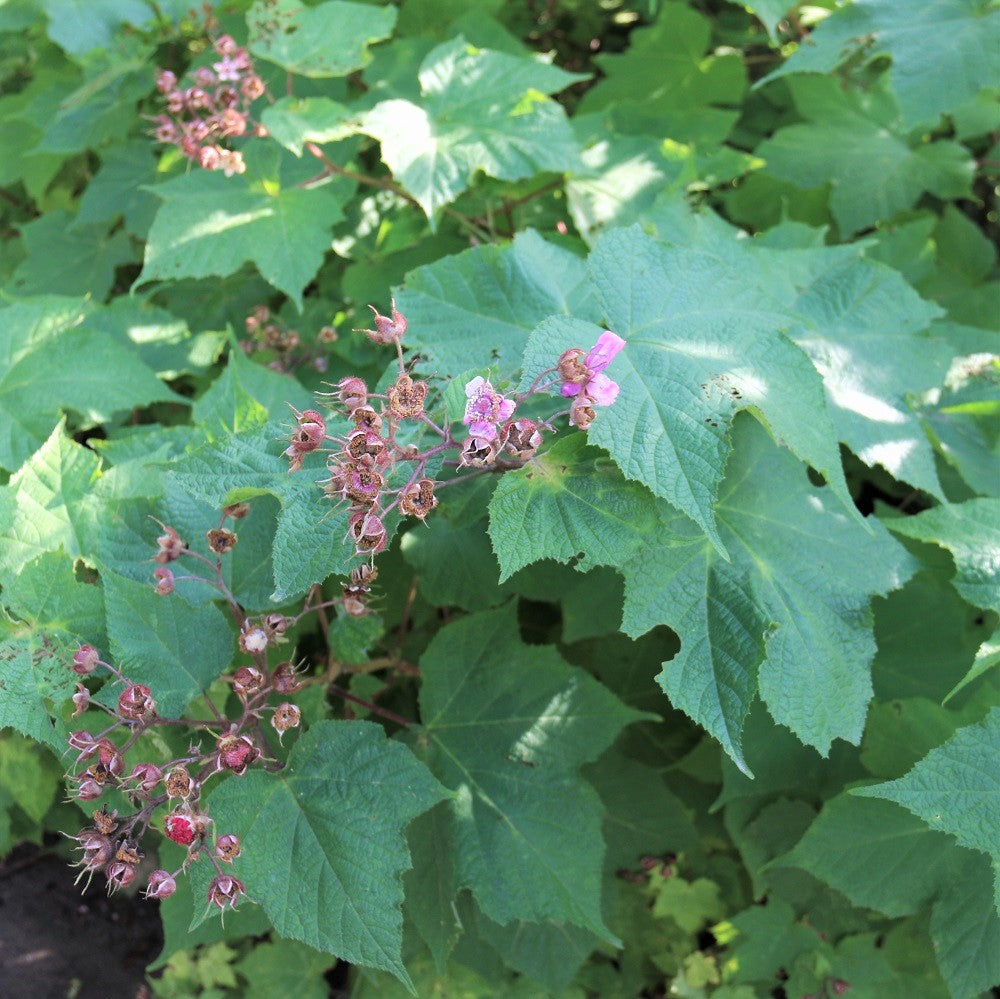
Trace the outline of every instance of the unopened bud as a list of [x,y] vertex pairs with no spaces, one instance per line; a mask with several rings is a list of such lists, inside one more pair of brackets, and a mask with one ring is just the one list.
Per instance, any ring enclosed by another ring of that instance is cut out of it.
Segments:
[[272,638],[283,635],[286,632],[289,622],[288,618],[279,613],[269,613],[263,620],[264,627]]
[[244,666],[237,670],[233,676],[233,687],[237,694],[243,698],[249,697],[261,689],[264,681],[263,675],[259,669],[254,666]]
[[170,595],[175,590],[175,577],[172,571],[164,566],[158,566],[153,573],[153,577],[158,581],[153,591],[158,595],[163,596]]
[[151,695],[150,688],[143,684],[132,684],[123,691],[118,700],[118,710],[121,715],[130,719],[140,721],[153,717],[155,713],[155,702]]
[[79,675],[87,675],[93,672],[96,668],[100,661],[100,656],[98,651],[94,646],[85,644],[79,646],[75,653],[72,660],[72,670]]
[[156,766],[150,763],[142,763],[135,766],[129,775],[129,780],[134,780],[138,782],[138,790],[147,793],[155,789],[163,778],[162,771]]
[[407,330],[407,323],[405,317],[396,309],[395,300],[391,301],[391,317],[382,316],[372,305],[368,305],[373,313],[376,330],[360,330],[357,332],[364,332],[372,342],[381,345],[386,345],[401,339]]
[[90,692],[83,684],[78,682],[76,685],[76,692],[72,695],[72,699],[75,706],[72,717],[77,717],[85,712],[89,706],[90,702]]

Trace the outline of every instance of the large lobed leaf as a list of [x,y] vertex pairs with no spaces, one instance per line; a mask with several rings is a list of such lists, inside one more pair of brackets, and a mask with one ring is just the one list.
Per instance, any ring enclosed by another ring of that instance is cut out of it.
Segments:
[[601,832],[602,807],[596,792],[578,775],[579,766],[600,756],[626,724],[648,716],[629,708],[582,671],[567,664],[552,647],[525,646],[517,636],[516,607],[512,605],[466,617],[439,631],[420,661],[424,680],[420,700],[423,725],[415,747],[437,778],[455,794],[447,806],[454,849],[455,886],[470,888],[482,912],[497,923],[555,921],[585,928],[611,941],[601,910],[601,873],[604,848]]
[[409,986],[410,980],[401,957],[403,923],[401,875],[412,865],[403,832],[407,824],[448,794],[403,745],[387,740],[383,728],[368,722],[323,721],[312,726],[297,742],[283,771],[269,774],[256,770],[242,778],[225,781],[207,800],[217,827],[240,835],[244,851],[235,868],[252,899],[259,902],[280,934],[357,964],[390,971]]
[[420,67],[421,103],[396,98],[379,103],[365,116],[362,128],[381,142],[383,158],[395,177],[431,218],[469,186],[477,170],[504,180],[518,180],[546,170],[562,172],[577,165],[579,153],[563,109],[546,96],[586,77],[531,59],[473,48],[461,37],[434,48]]

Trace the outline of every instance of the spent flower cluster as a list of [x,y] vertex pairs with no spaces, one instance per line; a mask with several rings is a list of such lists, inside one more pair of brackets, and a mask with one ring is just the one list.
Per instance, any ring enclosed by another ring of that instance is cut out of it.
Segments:
[[265,85],[256,73],[248,49],[240,46],[227,34],[214,40],[214,53],[219,58],[210,65],[196,68],[185,86],[170,69],[160,70],[155,83],[165,105],[164,112],[156,117],[154,135],[157,141],[176,146],[187,159],[208,170],[222,170],[227,177],[245,172],[246,166],[242,154],[229,145],[230,141],[256,130],[250,119],[250,107],[265,91]]

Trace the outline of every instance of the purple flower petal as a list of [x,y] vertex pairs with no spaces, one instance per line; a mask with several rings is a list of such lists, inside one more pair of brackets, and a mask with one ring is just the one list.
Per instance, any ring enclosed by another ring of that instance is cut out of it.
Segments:
[[595,345],[588,354],[585,363],[588,370],[595,374],[604,370],[625,345],[626,341],[611,331],[605,331],[598,339]]
[[613,404],[619,394],[619,385],[607,376],[599,373],[587,382],[585,388],[587,394],[592,398],[595,405],[602,406],[609,406]]
[[468,382],[465,388],[465,393],[468,399],[470,399],[479,394],[482,388],[486,383],[486,379],[481,376],[476,376]]
[[473,421],[469,425],[470,436],[487,441],[491,441],[496,439],[498,435],[496,424],[485,421]]
[[571,397],[577,395],[581,390],[583,386],[579,384],[568,382],[564,382],[561,387],[561,395],[565,397]]
[[512,400],[501,398],[499,406],[499,411],[498,422],[504,421],[510,418],[516,407],[516,403]]

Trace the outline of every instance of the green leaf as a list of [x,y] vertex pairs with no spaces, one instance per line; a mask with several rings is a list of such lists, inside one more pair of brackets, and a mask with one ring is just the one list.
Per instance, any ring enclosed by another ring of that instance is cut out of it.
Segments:
[[767,162],[766,172],[806,189],[832,184],[831,210],[844,238],[912,207],[925,190],[942,198],[968,197],[975,167],[966,148],[954,142],[913,143],[883,111],[865,106],[852,92],[843,90],[835,80],[816,77],[796,79],[794,93],[797,109],[807,123],[787,126],[759,146],[755,152]]
[[259,0],[247,14],[251,53],[298,75],[317,78],[344,76],[363,67],[369,61],[368,44],[389,37],[396,22],[397,8],[333,0],[310,7],[302,6],[294,0]]
[[411,865],[403,833],[405,826],[447,794],[404,746],[387,740],[381,727],[367,722],[324,721],[312,726],[297,742],[283,771],[269,774],[254,770],[241,779],[223,782],[208,800],[216,824],[239,835],[244,849],[235,871],[247,886],[248,895],[260,903],[280,934],[357,964],[390,971],[409,986],[410,980],[402,961],[402,875]]
[[248,983],[245,993],[246,999],[269,999],[280,994],[293,995],[298,999],[328,999],[329,987],[323,977],[333,963],[330,956],[294,941],[280,940],[255,945],[244,958],[235,965],[235,969]]
[[204,444],[173,463],[167,477],[189,494],[218,508],[265,494],[275,496],[281,504],[272,553],[275,590],[271,598],[280,603],[302,594],[314,583],[320,582],[333,572],[346,575],[354,561],[353,548],[345,540],[348,512],[343,508],[336,508],[317,485],[321,465],[312,464],[291,475],[288,471],[288,459],[280,454],[282,430],[272,423],[263,427],[232,434]]
[[772,42],[777,40],[776,28],[786,12],[798,5],[792,0],[748,0],[729,0],[729,1],[755,14],[767,30]]
[[738,745],[740,732],[757,688],[775,719],[825,755],[835,737],[859,743],[872,688],[867,666],[876,651],[871,632],[870,597],[899,586],[913,570],[907,554],[883,531],[871,538],[861,526],[841,513],[830,492],[811,487],[800,464],[786,451],[777,448],[759,425],[747,420],[735,424],[732,456],[717,507],[720,535],[732,561],[724,562],[707,538],[680,516],[668,521],[642,552],[623,566],[626,594],[623,630],[634,638],[659,624],[669,624],[681,637],[682,649],[657,678],[673,703],[713,733],[741,769],[746,768]]
[[77,678],[67,666],[79,643],[104,645],[104,598],[100,587],[77,582],[74,578],[72,560],[62,552],[44,554],[23,566],[18,573],[4,580],[3,600],[8,612],[0,620],[0,727],[12,727],[23,734],[53,747],[59,755],[65,750],[65,725],[50,721],[50,706],[56,707],[71,697]]
[[362,128],[381,142],[383,159],[398,182],[415,198],[430,219],[469,187],[477,170],[504,180],[519,180],[543,171],[566,172],[579,166],[578,150],[563,108],[546,96],[587,77],[535,60],[474,48],[460,37],[437,47],[427,55],[420,69],[421,104],[398,98],[381,102],[364,116]]
[[0,310],[0,323],[5,331],[0,343],[0,466],[16,469],[51,433],[62,409],[72,409],[94,423],[106,421],[116,413],[161,400],[181,401],[139,357],[136,348],[108,337],[92,319],[96,313],[92,305],[78,299],[49,296],[12,304]]
[[[746,75],[740,59],[733,55],[705,55],[710,48],[712,26],[706,18],[682,3],[667,2],[662,4],[656,24],[631,32],[629,48],[622,54],[598,55],[595,60],[605,76],[588,92],[579,106],[582,114],[613,106],[628,107],[633,114],[639,112],[652,123],[678,111],[688,112],[693,123],[711,113],[710,104],[738,105],[746,85]],[[671,139],[686,139],[687,128],[663,130]]]
[[733,982],[751,982],[772,983],[782,968],[789,969],[799,955],[816,949],[819,943],[816,931],[797,921],[792,907],[778,896],[772,895],[763,906],[757,905],[714,927],[713,932],[719,938],[728,940],[735,930],[735,944],[730,943],[727,949],[727,963],[731,960],[735,968]]
[[152,19],[153,11],[145,0],[42,0],[42,6],[49,20],[48,34],[50,38],[72,55],[80,55],[95,49],[109,47],[121,25],[143,25]]
[[470,359],[493,362],[503,376],[520,366],[523,349],[533,328],[546,317],[559,313],[597,321],[584,264],[574,254],[546,242],[533,230],[520,233],[509,246],[485,245],[434,262],[408,274],[405,286],[397,291],[397,304],[407,318],[409,326],[405,342],[427,356],[427,369],[452,378],[468,371]]
[[795,72],[830,72],[866,45],[872,54],[887,52],[893,57],[888,76],[903,112],[906,128],[933,121],[940,113],[959,108],[1000,75],[1000,15],[991,5],[972,0],[861,0],[855,4],[837,9],[810,36],[794,55],[760,83]]
[[583,572],[596,565],[619,565],[644,547],[657,524],[656,501],[643,487],[627,482],[600,449],[588,446],[583,434],[578,433],[561,440],[522,469],[501,477],[490,503],[490,535],[500,563],[502,582],[529,563],[548,557],[564,563],[577,558],[576,566]]
[[293,186],[283,187],[276,177],[255,178],[249,173],[227,178],[220,172],[196,170],[152,188],[162,201],[149,233],[143,269],[136,283],[194,277],[229,276],[251,261],[265,280],[290,297],[301,311],[303,290],[315,275],[330,244],[332,225],[342,219],[340,188],[327,184],[307,189]]
[[147,187],[155,182],[157,162],[151,144],[144,139],[117,144],[103,151],[101,166],[82,194],[73,227],[83,226],[92,223],[108,223],[121,216],[127,232],[144,240],[159,203]]
[[[730,446],[726,430],[737,410],[750,409],[795,453],[823,473],[849,510],[854,511],[843,477],[834,428],[825,406],[821,380],[805,354],[781,333],[789,324],[787,311],[779,300],[706,252],[664,247],[635,228],[608,233],[590,256],[590,269],[608,327],[628,341],[609,371],[622,388],[616,403],[601,413],[589,432],[593,442],[606,448],[628,478],[636,479],[699,523],[724,553],[713,510]],[[553,338],[554,359],[562,350],[562,338]]]
[[939,545],[952,553],[956,567],[953,584],[961,596],[974,606],[1000,611],[1000,499],[972,499],[960,504],[944,504],[911,517],[886,519],[886,526],[895,533]]
[[65,437],[63,425],[59,424],[42,446],[0,491],[0,577],[7,581],[28,562],[44,552],[62,550],[74,557],[91,558],[95,552],[101,505],[93,490],[99,474],[99,459],[93,453]]
[[41,823],[54,802],[62,783],[63,770],[49,754],[40,753],[36,745],[27,739],[10,733],[0,734],[0,794],[8,794],[33,823]]
[[208,689],[231,663],[234,649],[232,631],[223,613],[213,605],[193,606],[177,594],[158,596],[150,584],[143,585],[106,570],[102,575],[107,605],[108,632],[115,665],[133,681],[149,685],[160,715],[178,717],[194,697]]
[[942,882],[950,876],[954,850],[945,836],[928,830],[925,825],[902,809],[889,803],[864,801],[847,793],[830,800],[802,839],[790,853],[772,862],[772,866],[798,866],[829,883],[856,904],[874,908],[890,916],[902,916],[914,912],[933,896]]
[[860,759],[866,770],[875,777],[889,779],[901,776],[929,751],[953,735],[956,727],[956,719],[952,714],[933,701],[923,698],[910,698],[873,704],[867,721]]
[[568,666],[552,647],[526,646],[518,639],[514,605],[465,617],[439,631],[420,660],[424,679],[420,700],[424,729],[416,742],[434,774],[456,794],[450,806],[458,886],[470,888],[484,914],[504,926],[514,920],[561,922],[583,927],[611,941],[600,908],[603,843],[600,831],[602,808],[595,791],[578,776],[579,765],[596,758],[626,724],[646,716],[627,707],[580,670]]
[[1000,708],[994,708],[982,724],[961,728],[946,742],[932,750],[905,776],[891,782],[858,789],[856,794],[895,801],[918,816],[934,829],[953,834],[961,845],[1000,856],[1000,778],[996,765],[997,748],[1000,743]]
[[297,156],[301,156],[304,144],[308,142],[324,143],[334,141],[354,133],[355,129],[349,123],[353,115],[346,107],[326,97],[297,98],[283,97],[263,110],[261,120],[271,136]]

